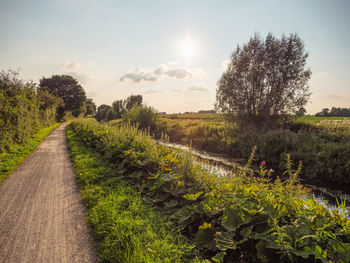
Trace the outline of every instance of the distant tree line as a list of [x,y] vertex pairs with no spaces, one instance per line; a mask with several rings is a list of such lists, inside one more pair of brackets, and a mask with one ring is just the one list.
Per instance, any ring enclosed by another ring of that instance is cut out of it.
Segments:
[[350,117],[350,108],[342,108],[332,107],[330,111],[329,108],[326,108],[322,109],[322,111],[315,114],[315,116],[326,117]]
[[91,99],[87,99],[85,92],[81,85],[71,76],[63,75],[55,75],[49,78],[42,77],[39,85],[31,81],[20,80],[18,72],[12,70],[0,71],[0,153],[11,150],[12,144],[22,144],[41,128],[49,126],[55,123],[72,117],[73,116],[77,117],[95,113],[96,106]]
[[132,95],[123,100],[117,100],[112,103],[112,105],[103,104],[98,107],[97,109],[96,116],[95,116],[98,121],[109,121],[117,119],[122,117],[125,113],[133,108],[133,107],[142,105],[142,101],[143,101],[142,95]]

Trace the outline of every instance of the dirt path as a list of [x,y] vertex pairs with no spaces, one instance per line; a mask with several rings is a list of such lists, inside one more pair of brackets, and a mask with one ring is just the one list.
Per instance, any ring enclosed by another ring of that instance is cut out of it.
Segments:
[[0,262],[13,263],[25,262],[32,263],[43,262],[47,263],[52,262],[96,262],[97,258],[91,233],[86,225],[84,215],[85,209],[80,200],[80,194],[76,185],[73,170],[69,159],[65,133],[64,129],[66,125],[61,125],[49,135],[27,159],[21,164],[19,168],[4,181],[0,187]]

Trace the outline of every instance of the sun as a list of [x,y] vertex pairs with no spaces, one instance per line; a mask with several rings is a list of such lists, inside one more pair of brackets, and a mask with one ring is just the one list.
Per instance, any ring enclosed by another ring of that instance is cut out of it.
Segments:
[[188,59],[192,58],[195,54],[196,52],[196,48],[194,43],[190,38],[186,38],[185,41],[184,39],[180,45],[180,51],[181,55]]

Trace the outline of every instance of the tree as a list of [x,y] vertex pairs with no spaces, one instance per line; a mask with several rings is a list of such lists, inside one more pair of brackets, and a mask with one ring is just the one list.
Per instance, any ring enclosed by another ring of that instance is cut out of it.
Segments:
[[97,109],[97,111],[95,117],[98,121],[105,120],[107,120],[107,115],[108,111],[112,109],[113,108],[109,105],[104,104],[100,105]]
[[113,109],[117,116],[117,118],[121,118],[122,116],[122,114],[126,112],[126,101],[124,100],[117,100],[112,103],[112,105]]
[[241,120],[257,122],[263,122],[277,119],[286,114],[296,112],[296,110],[304,106],[308,100],[310,95],[307,83],[311,75],[311,71],[305,68],[308,55],[305,51],[303,41],[295,34],[290,34],[287,38],[284,34],[280,39],[275,38],[270,32],[264,40],[257,33],[245,44],[242,47],[238,46],[232,55],[227,69],[222,75],[218,82],[216,98],[216,109],[229,116],[233,116]]
[[113,108],[110,108],[107,112],[106,116],[106,120],[109,121],[117,119],[117,114],[114,112]]
[[88,98],[85,102],[86,106],[86,115],[95,115],[96,111],[96,104],[94,103],[92,99]]
[[302,107],[296,112],[297,117],[298,116],[304,116],[306,112],[306,109]]
[[74,116],[77,117],[82,113],[84,113],[85,107],[86,95],[83,87],[79,84],[77,80],[72,77],[68,75],[53,75],[52,77],[48,78],[43,77],[40,81],[40,89],[62,99],[64,103],[64,107],[61,109],[61,113],[65,111],[71,111]]
[[141,105],[143,100],[142,95],[132,95],[128,97],[125,102],[125,106],[126,110],[129,110],[135,106],[137,106]]

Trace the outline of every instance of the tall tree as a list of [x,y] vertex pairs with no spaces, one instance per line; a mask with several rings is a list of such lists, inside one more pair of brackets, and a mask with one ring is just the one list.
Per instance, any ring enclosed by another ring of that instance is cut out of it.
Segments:
[[301,107],[296,113],[297,116],[304,116],[306,112],[306,109],[303,107]]
[[242,120],[254,121],[255,122],[276,119],[287,113],[295,113],[296,110],[304,106],[308,100],[310,95],[307,83],[311,75],[311,71],[306,68],[306,60],[308,56],[304,49],[304,44],[297,34],[290,34],[287,38],[284,34],[279,40],[270,33],[269,33],[264,40],[257,33],[245,44],[242,47],[238,46],[232,55],[227,69],[222,75],[218,82],[216,98],[216,108],[223,113],[237,117]]
[[85,102],[86,106],[86,115],[95,115],[96,111],[96,105],[91,98],[87,98]]
[[83,113],[85,109],[86,94],[82,86],[78,82],[77,80],[72,77],[68,75],[53,75],[52,77],[48,78],[43,77],[40,81],[40,89],[49,93],[55,96],[62,98],[64,105],[62,111],[71,111],[74,116],[76,117]]
[[126,111],[126,101],[124,100],[117,100],[112,103],[112,105],[113,109],[116,114],[117,118],[121,118],[123,113],[127,112]]
[[111,106],[109,105],[104,104],[100,105],[97,109],[96,116],[95,116],[98,121],[105,120],[107,120],[107,115],[108,111],[113,110]]
[[130,110],[132,107],[141,105],[143,100],[142,95],[132,95],[128,97],[125,102],[125,106],[126,110]]

